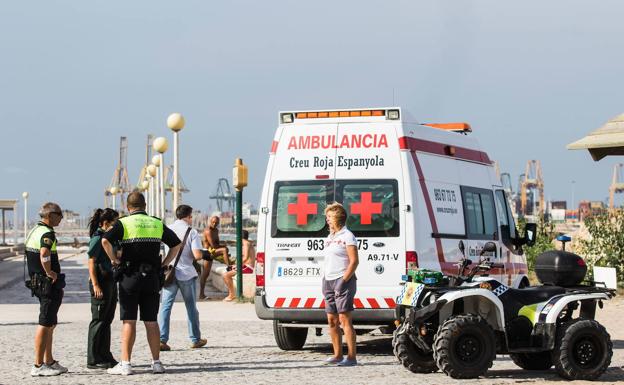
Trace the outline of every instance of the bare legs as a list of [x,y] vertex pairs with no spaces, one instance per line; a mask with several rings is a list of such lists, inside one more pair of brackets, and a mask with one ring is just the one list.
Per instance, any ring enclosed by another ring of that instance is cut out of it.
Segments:
[[234,299],[235,299],[235,293],[233,281],[233,277],[237,274],[235,270],[230,270],[232,271],[227,271],[223,276],[223,280],[228,289],[228,296],[223,300],[228,301],[230,301]]
[[52,353],[53,333],[55,326],[48,327],[39,325],[36,331],[35,338],[35,358],[34,356],[35,365],[40,365],[44,363],[51,364],[54,362]]
[[160,332],[158,323],[154,321],[144,322],[146,330],[147,339],[152,356],[153,360],[159,360],[160,348]]
[[343,313],[340,313],[339,316],[340,323],[344,332],[345,338],[347,345],[348,351],[347,358],[350,360],[354,360],[356,357],[356,334],[352,324],[352,317],[351,312],[347,312]]
[[121,360],[123,361],[130,362],[132,351],[136,336],[136,320],[124,320],[122,325],[121,352]]
[[210,261],[202,260],[203,264],[200,277],[200,288],[199,299],[203,299],[206,298],[205,291],[205,286],[211,270],[212,263],[211,259]]
[[329,332],[334,353],[334,358],[338,359],[342,359],[343,355],[342,350],[342,334],[340,329],[342,328],[346,342],[348,351],[347,358],[353,361],[356,357],[356,334],[352,324],[352,317],[351,312],[337,314],[333,313],[327,313]]
[[[121,361],[131,362],[132,349],[136,338],[136,320],[123,320],[122,334]],[[145,324],[147,338],[153,360],[158,360],[160,352],[160,333],[158,323],[154,321],[146,321]]]
[[342,351],[342,340],[341,331],[339,325],[339,318],[338,314],[332,313],[328,313],[327,316],[328,320],[329,332],[334,353],[334,358],[338,359],[342,359],[343,356]]

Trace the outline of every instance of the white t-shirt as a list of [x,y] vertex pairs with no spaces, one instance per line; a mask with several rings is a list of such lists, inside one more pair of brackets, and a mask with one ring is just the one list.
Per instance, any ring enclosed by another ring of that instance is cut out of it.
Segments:
[[330,233],[325,242],[324,247],[324,276],[326,280],[333,280],[343,276],[349,264],[349,260],[346,248],[348,246],[357,246],[357,242],[355,237],[352,232],[345,227],[333,234]]
[[[179,261],[176,267],[176,279],[180,281],[186,281],[198,276],[193,264],[194,257],[192,251],[193,250],[202,250],[201,240],[198,231],[192,228],[187,238],[186,244],[183,247],[182,253]],[[176,234],[181,242],[183,239],[189,226],[184,220],[176,220],[170,227]],[[175,257],[172,262],[172,265],[175,261]]]

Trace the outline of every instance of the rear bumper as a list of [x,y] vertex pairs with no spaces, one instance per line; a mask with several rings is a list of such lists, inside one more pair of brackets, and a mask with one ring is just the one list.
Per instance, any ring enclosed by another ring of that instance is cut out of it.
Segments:
[[[324,309],[286,308],[272,308],[267,306],[265,296],[260,294],[256,294],[254,300],[256,313],[259,318],[265,320],[273,320],[308,323],[323,323],[327,322],[327,316]],[[352,313],[352,318],[354,323],[392,323],[395,319],[395,309],[355,309]]]

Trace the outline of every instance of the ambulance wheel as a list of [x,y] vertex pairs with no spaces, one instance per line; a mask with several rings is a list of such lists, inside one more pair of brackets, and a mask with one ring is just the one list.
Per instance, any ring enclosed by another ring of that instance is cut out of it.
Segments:
[[486,320],[477,315],[469,314],[465,315],[458,315],[445,321],[436,335],[434,342],[434,350],[433,355],[439,369],[451,377],[459,379],[476,378],[486,373],[492,365],[496,355],[496,345],[494,332]]
[[285,350],[301,350],[305,343],[307,336],[308,332],[308,328],[302,328],[284,327],[279,325],[279,321],[273,319],[273,326],[274,336],[277,344],[280,349]]
[[570,380],[595,380],[604,373],[611,363],[613,345],[609,335],[604,327],[595,320],[585,319],[575,319],[566,323],[559,328],[556,339],[555,346],[552,355],[556,370],[561,377]]
[[403,366],[412,372],[417,373],[429,373],[436,372],[438,369],[432,353],[425,353],[410,339],[407,333],[402,331],[402,328],[407,324],[402,324],[400,328],[394,333],[392,344],[394,353]]
[[515,364],[520,367],[526,370],[546,370],[550,369],[553,365],[553,363],[550,350],[545,352],[531,353],[514,353],[510,354],[510,357]]

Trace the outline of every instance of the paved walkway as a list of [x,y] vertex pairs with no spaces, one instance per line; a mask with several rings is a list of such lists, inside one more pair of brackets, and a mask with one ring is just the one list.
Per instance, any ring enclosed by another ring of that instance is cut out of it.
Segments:
[[[161,358],[167,369],[166,375],[152,375],[148,365],[150,361],[143,328],[139,327],[133,363],[138,375],[126,377],[109,377],[104,371],[86,370],[86,347],[87,331],[90,315],[86,285],[85,256],[68,257],[62,264],[68,276],[67,301],[61,308],[59,316],[60,323],[55,334],[55,355],[59,361],[70,368],[70,373],[58,377],[33,379],[28,375],[32,359],[32,342],[36,325],[38,306],[34,299],[25,294],[22,283],[18,282],[0,291],[0,384],[98,384],[102,383],[133,384],[143,383],[162,384],[200,383],[205,384],[326,384],[330,381],[339,381],[348,384],[460,384],[442,374],[415,375],[400,366],[392,354],[388,336],[358,336],[359,361],[361,365],[354,368],[327,367],[320,363],[330,352],[327,335],[317,337],[311,330],[304,351],[286,352],[277,349],[273,338],[271,321],[257,320],[252,304],[236,304],[211,301],[199,303],[202,333],[208,340],[207,347],[196,350],[188,349],[187,329],[183,303],[174,305],[170,343],[173,350],[162,354]],[[599,383],[611,384],[624,381],[624,328],[620,327],[620,319],[624,313],[624,301],[617,299],[607,304],[599,316],[611,334],[614,341],[614,357],[610,368]],[[516,367],[507,356],[499,356],[486,378],[460,381],[464,384],[542,383],[562,380],[552,371],[527,372]],[[116,320],[113,325],[113,352],[118,358],[120,322]]]

